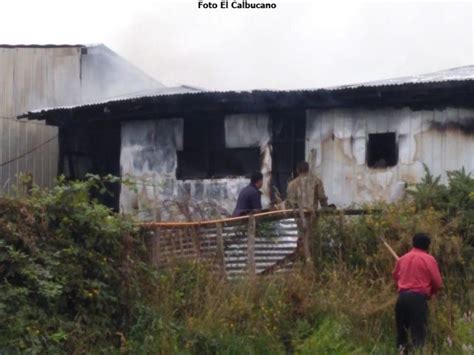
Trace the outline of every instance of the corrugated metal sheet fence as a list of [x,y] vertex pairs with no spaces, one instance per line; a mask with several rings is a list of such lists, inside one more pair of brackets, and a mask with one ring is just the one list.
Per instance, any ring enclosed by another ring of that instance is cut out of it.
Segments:
[[299,225],[293,211],[277,211],[232,219],[201,222],[175,223],[146,223],[142,225],[153,234],[150,245],[153,262],[160,267],[169,266],[176,262],[185,260],[189,261],[198,260],[208,262],[226,277],[234,277],[246,274],[253,275],[267,272],[272,269],[289,267],[298,255],[302,255],[304,249],[298,247],[302,240]]
[[40,186],[45,187],[51,187],[57,172],[58,150],[58,131],[56,127],[52,127],[36,122],[29,122],[19,121],[15,119],[0,117],[0,195],[10,192],[12,188],[17,182],[17,177],[19,173],[24,173],[32,175],[34,182]]

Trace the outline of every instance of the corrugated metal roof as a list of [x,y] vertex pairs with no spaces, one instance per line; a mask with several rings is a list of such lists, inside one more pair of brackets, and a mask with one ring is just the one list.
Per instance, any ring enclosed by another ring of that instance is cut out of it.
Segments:
[[145,92],[136,92],[129,95],[124,95],[100,101],[87,103],[87,104],[45,108],[31,111],[18,117],[20,118],[64,110],[70,110],[105,105],[109,103],[124,103],[128,101],[145,100],[149,100],[166,96],[177,96],[181,97],[191,95],[247,95],[263,94],[267,95],[276,94],[288,94],[297,93],[301,94],[314,93],[330,94],[331,92],[354,91],[373,88],[385,88],[403,86],[411,86],[426,85],[438,83],[459,82],[474,80],[474,65],[449,69],[427,74],[405,77],[355,84],[322,88],[295,90],[263,90],[241,91],[208,91],[187,86],[183,86],[168,88],[160,88],[156,90],[149,90]]
[[474,65],[452,68],[431,73],[412,76],[394,78],[367,82],[356,84],[352,84],[325,88],[329,90],[352,89],[367,87],[374,87],[393,86],[409,84],[427,84],[431,83],[455,81],[472,80],[474,79]]
[[156,88],[128,94],[118,96],[110,100],[104,100],[100,102],[95,102],[90,104],[105,103],[111,101],[116,101],[136,98],[147,97],[159,96],[164,95],[170,95],[190,93],[202,92],[206,90],[185,85],[180,85],[182,86],[168,87]]
[[[136,99],[140,99],[148,97],[153,98],[151,97],[168,96],[182,94],[191,94],[196,93],[203,92],[203,90],[198,88],[182,85],[183,86],[169,87],[163,87],[140,91],[118,96],[108,99],[100,101],[86,103],[79,105],[60,106],[56,107],[44,108],[28,111],[33,114],[35,113],[46,112],[57,110],[63,110],[72,109],[80,107],[84,107],[100,105],[115,102],[121,102]],[[26,115],[22,115],[23,118]]]

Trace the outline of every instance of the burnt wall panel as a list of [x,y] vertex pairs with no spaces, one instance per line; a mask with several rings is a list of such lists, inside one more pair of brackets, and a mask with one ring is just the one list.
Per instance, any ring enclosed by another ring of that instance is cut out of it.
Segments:
[[[169,118],[171,119],[150,120],[123,122],[122,127],[121,150],[120,162],[122,177],[129,177],[138,182],[137,192],[126,186],[121,186],[120,207],[123,212],[136,213],[143,219],[199,219],[231,214],[233,210],[239,191],[249,183],[246,177],[235,177],[208,179],[178,180],[176,176],[177,166],[177,153],[188,145],[183,134],[185,121],[181,118]],[[226,146],[234,148],[260,147],[261,157],[261,170],[265,178],[263,202],[268,204],[269,186],[271,171],[271,163],[268,115],[249,115],[243,114],[225,117],[225,136]],[[208,129],[213,127],[203,127]]]
[[[424,173],[423,162],[435,175],[441,175],[446,182],[446,171],[465,167],[467,171],[474,171],[474,162],[472,152],[474,148],[474,136],[472,129],[474,118],[474,110],[451,108],[429,111],[414,111],[408,108],[398,109],[351,109],[307,110],[307,134],[306,155],[311,164],[313,172],[319,175],[323,179],[330,201],[341,207],[376,201],[394,201],[399,197],[405,183],[412,184],[420,180]],[[369,134],[395,132],[398,138],[398,165],[386,168],[369,168],[366,163],[367,149],[367,138]]]

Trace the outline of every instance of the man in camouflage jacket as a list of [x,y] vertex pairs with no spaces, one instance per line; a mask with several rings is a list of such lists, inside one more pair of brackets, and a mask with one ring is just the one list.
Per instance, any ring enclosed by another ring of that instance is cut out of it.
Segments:
[[289,184],[287,190],[287,197],[286,208],[301,208],[311,210],[318,210],[318,201],[322,208],[328,206],[327,200],[322,181],[316,176],[309,174],[309,164],[305,161],[298,164],[297,167],[298,177],[292,180]]

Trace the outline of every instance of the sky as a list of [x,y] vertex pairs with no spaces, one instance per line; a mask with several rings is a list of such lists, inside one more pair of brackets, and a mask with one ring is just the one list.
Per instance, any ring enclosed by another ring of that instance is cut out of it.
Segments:
[[262,1],[275,2],[278,8],[263,10],[198,9],[198,0],[84,0],[80,1],[48,0],[0,0],[2,11],[0,26],[0,43],[13,44],[76,44],[103,43],[156,79],[169,86],[185,84],[213,90],[286,89],[317,88],[425,73],[460,66],[474,64],[473,39],[473,13],[474,5],[472,1],[408,1],[386,2],[349,1],[247,0],[254,2]]

